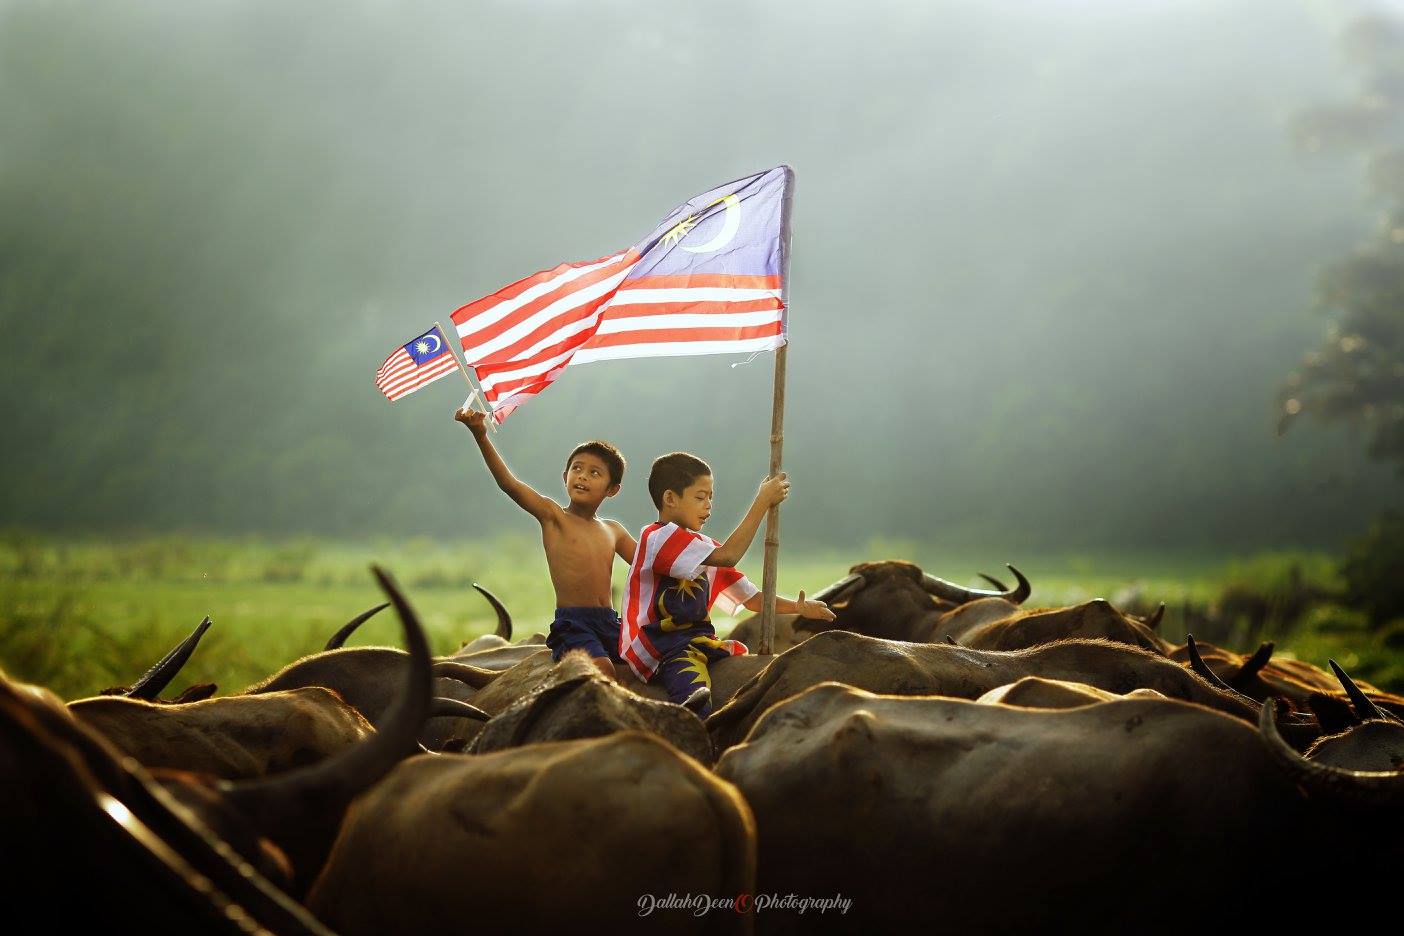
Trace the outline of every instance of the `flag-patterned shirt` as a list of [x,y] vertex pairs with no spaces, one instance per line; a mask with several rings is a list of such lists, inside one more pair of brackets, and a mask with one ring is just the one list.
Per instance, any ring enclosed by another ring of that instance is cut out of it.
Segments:
[[[704,560],[720,545],[715,539],[672,523],[652,523],[641,531],[626,587],[619,652],[639,678],[647,681],[660,664],[698,635],[715,636],[708,612],[715,603],[729,615],[760,590],[736,569],[702,565]],[[722,643],[734,656],[748,652],[740,641],[729,640]]]

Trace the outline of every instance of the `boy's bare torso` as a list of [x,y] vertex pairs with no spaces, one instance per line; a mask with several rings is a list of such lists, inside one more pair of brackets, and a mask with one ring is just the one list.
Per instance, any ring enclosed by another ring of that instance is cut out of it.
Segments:
[[611,574],[622,528],[616,523],[595,517],[585,518],[557,505],[558,509],[553,520],[541,523],[543,544],[558,607],[611,607]]

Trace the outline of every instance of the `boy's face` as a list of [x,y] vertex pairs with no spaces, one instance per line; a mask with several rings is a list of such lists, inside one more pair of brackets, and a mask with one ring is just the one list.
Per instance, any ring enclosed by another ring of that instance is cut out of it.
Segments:
[[572,502],[584,506],[598,506],[605,498],[616,495],[620,489],[619,485],[611,484],[608,466],[597,456],[588,452],[581,452],[574,456],[563,474],[563,478],[569,498]]
[[713,489],[713,478],[709,475],[703,475],[694,480],[683,492],[665,491],[663,496],[664,508],[662,512],[664,518],[694,532],[700,531],[710,515],[712,507]]

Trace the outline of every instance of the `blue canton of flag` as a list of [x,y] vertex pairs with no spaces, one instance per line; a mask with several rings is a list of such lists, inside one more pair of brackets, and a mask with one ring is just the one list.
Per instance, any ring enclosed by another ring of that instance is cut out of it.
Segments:
[[405,344],[404,348],[416,365],[421,365],[439,356],[448,352],[448,345],[443,341],[437,326],[425,334]]

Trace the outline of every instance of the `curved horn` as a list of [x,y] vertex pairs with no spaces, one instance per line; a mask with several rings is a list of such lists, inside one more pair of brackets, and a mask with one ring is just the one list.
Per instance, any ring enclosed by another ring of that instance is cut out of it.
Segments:
[[1031,585],[1022,573],[1015,567],[1006,563],[1006,566],[1015,577],[1019,584],[1013,590],[991,591],[965,588],[938,578],[927,573],[923,573],[922,586],[928,593],[936,597],[959,604],[987,597],[1001,598],[1015,604],[1022,604],[1031,594]]
[[461,717],[485,722],[492,718],[489,714],[477,707],[462,701],[443,697],[435,697],[431,703],[429,715],[433,717]]
[[833,583],[810,596],[813,600],[822,601],[826,603],[835,603],[862,589],[866,586],[866,579],[860,574],[855,573]]
[[979,573],[979,577],[980,577],[1000,591],[1007,591],[1009,590],[1006,584],[994,577],[983,573]]
[[1217,689],[1239,696],[1238,692],[1226,683],[1211,669],[1205,663],[1200,655],[1195,641],[1192,635],[1186,634],[1186,640],[1187,650],[1192,670],[1198,675]]
[[495,634],[505,640],[511,641],[513,624],[510,614],[500,600],[484,587],[475,582],[471,585],[486,599],[493,608],[497,616],[498,624]]
[[434,676],[454,679],[476,689],[480,689],[489,684],[501,675],[501,671],[490,670],[464,663],[451,661],[440,661],[433,664],[432,671]]
[[206,631],[212,625],[207,615],[193,632],[152,667],[125,693],[126,697],[150,701],[155,699],[170,683],[190,657]]
[[1263,642],[1250,658],[1243,663],[1229,681],[1234,688],[1240,689],[1264,667],[1270,659],[1275,646],[1273,642]]
[[[1226,683],[1215,674],[1202,659],[1192,635],[1186,634],[1186,644],[1192,670],[1216,689],[1232,697],[1251,711],[1261,710],[1262,704]],[[1290,714],[1286,724],[1293,736],[1304,738],[1320,735],[1320,726],[1314,718]]]
[[1157,629],[1162,620],[1166,606],[1162,600],[1154,612],[1143,619],[1142,623],[1147,627],[1153,631]]
[[363,612],[350,620],[331,637],[325,645],[324,650],[340,649],[349,637],[360,625],[379,612],[389,606],[389,603],[382,603]]
[[1328,663],[1349,698],[1356,713],[1361,721],[1376,719],[1394,720],[1381,711],[1358,687],[1343,669],[1332,659],[1328,659]]
[[1264,705],[1259,718],[1259,726],[1261,734],[1275,760],[1287,771],[1291,779],[1310,794],[1323,794],[1347,800],[1372,804],[1399,804],[1404,796],[1404,773],[1355,771],[1322,764],[1303,757],[1283,739],[1277,728],[1274,700],[1269,699]]
[[950,634],[946,634],[944,637],[945,642],[951,645],[956,646],[961,646]]
[[418,735],[429,713],[432,696],[432,660],[427,638],[416,614],[390,576],[378,566],[372,565],[372,571],[394,606],[402,624],[408,657],[403,690],[384,716],[379,729],[364,740],[319,763],[265,779],[246,781],[220,781],[219,790],[259,827],[270,831],[300,827],[307,814],[318,815],[337,804],[344,804],[389,772],[402,758],[418,750]]

